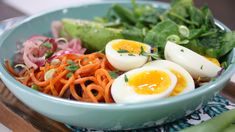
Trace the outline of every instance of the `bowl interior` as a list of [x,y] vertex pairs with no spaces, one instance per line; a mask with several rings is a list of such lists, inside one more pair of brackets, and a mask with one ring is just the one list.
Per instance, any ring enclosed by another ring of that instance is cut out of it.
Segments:
[[[91,20],[96,16],[104,16],[113,3],[120,3],[126,6],[131,6],[130,2],[110,1],[105,1],[107,2],[78,6],[76,6],[52,11],[44,13],[28,18],[1,36],[0,43],[0,75],[6,84],[12,87],[11,89],[19,89],[15,95],[20,97],[20,99],[37,111],[51,118],[62,122],[79,126],[96,126],[96,128],[108,128],[116,123],[114,119],[115,117],[120,119],[125,127],[136,127],[134,128],[142,127],[141,124],[146,121],[145,117],[138,119],[141,115],[143,110],[148,110],[147,115],[149,119],[156,120],[163,117],[164,121],[166,117],[170,114],[172,115],[171,121],[190,113],[195,110],[195,108],[206,102],[214,93],[218,92],[225,83],[232,75],[235,71],[235,65],[230,65],[228,69],[215,81],[211,83],[193,91],[193,92],[175,97],[159,100],[154,102],[150,102],[133,104],[96,104],[73,101],[63,99],[47,95],[28,88],[15,80],[6,70],[4,66],[4,59],[8,58],[12,58],[16,50],[16,43],[22,42],[33,35],[43,35],[50,36],[51,34],[50,26],[52,21],[59,20],[63,18],[74,18]],[[163,10],[169,7],[169,4],[158,2],[153,2],[141,2],[146,3],[154,4],[155,7]],[[226,56],[228,63],[231,63],[235,61],[235,49]],[[90,116],[90,120],[85,117],[80,113],[87,112],[87,110],[94,112]],[[22,95],[36,98],[39,100],[28,101],[29,98],[20,96]],[[52,113],[50,109],[57,109],[62,106],[64,108],[60,111],[56,111]],[[228,28],[219,22],[215,22],[221,27],[228,31]],[[98,119],[102,118],[104,120],[97,122],[93,121],[93,116]],[[160,115],[155,112],[156,108],[160,111]],[[86,120],[87,124],[83,121],[79,121],[79,118]],[[44,105],[48,105],[48,108],[40,108]],[[38,102],[38,106],[34,104]],[[189,110],[190,112],[184,112]]]
[[[50,31],[51,22],[56,20],[60,20],[64,18],[70,18],[91,20],[96,16],[104,16],[115,1],[106,1],[108,2],[91,4],[86,5],[70,7],[47,12],[31,17],[27,18],[27,19],[20,23],[15,27],[11,29],[4,35],[0,41],[0,61],[1,59],[0,67],[1,71],[0,73],[6,75],[6,73],[9,77],[9,75],[6,71],[3,65],[4,61],[4,59],[8,58],[12,58],[17,49],[16,48],[16,44],[22,42],[28,38],[33,35],[42,35],[51,36],[51,29]],[[219,79],[211,84],[211,85],[215,85],[221,81],[221,79],[227,79],[233,75],[231,74],[235,71],[235,66],[230,65],[230,66],[226,71],[225,73],[221,75]],[[203,88],[197,89],[192,93],[191,93],[177,97],[173,97],[174,99],[168,98],[166,102],[172,101],[176,99],[180,99],[184,99],[186,97],[190,98],[188,97],[195,95],[195,93],[199,94],[204,91],[206,91],[202,89],[208,87],[209,86],[204,86]],[[148,3],[152,4],[157,8],[161,10],[164,10],[169,7],[169,5],[165,3],[157,2],[141,2],[144,3]],[[235,50],[234,50],[229,53],[226,58],[229,64],[232,63],[235,59]],[[225,30],[229,30],[227,27],[218,21],[216,21],[217,26],[218,25]],[[131,6],[130,2],[118,2],[121,4],[129,7]],[[15,83],[21,85],[15,80],[11,77],[10,77]],[[25,86],[22,85],[21,88],[22,86],[25,90]]]

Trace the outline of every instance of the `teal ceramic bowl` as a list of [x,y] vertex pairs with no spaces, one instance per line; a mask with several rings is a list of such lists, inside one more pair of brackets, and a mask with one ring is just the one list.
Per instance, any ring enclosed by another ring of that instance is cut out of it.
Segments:
[[[16,42],[22,41],[32,35],[41,34],[46,35],[50,35],[50,25],[52,21],[64,18],[70,18],[91,19],[96,16],[101,16],[105,14],[110,6],[112,5],[113,1],[109,1],[104,3],[100,3],[78,6],[55,10],[31,17],[25,20],[1,36],[0,43],[0,75],[2,80],[14,95],[24,103],[36,111],[50,118],[63,123],[83,128],[108,129],[114,130],[121,129],[128,129],[148,127],[155,125],[173,121],[189,114],[198,109],[222,89],[235,71],[235,64],[230,65],[226,71],[215,81],[201,87],[189,93],[183,95],[150,102],[131,104],[98,104],[74,101],[58,98],[41,93],[27,87],[16,81],[6,70],[3,65],[4,58],[11,58],[16,50]],[[235,60],[235,51],[233,49],[227,57],[228,62],[230,63]],[[150,2],[158,8],[167,8],[168,4],[156,2]],[[226,30],[229,29],[222,24],[217,22],[217,25]],[[130,3],[126,2],[117,2],[129,6],[130,6]]]

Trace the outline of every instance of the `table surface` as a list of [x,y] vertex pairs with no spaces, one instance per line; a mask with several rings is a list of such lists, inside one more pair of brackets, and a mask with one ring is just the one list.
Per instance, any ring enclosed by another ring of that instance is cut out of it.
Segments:
[[[14,97],[0,80],[0,123],[1,123],[10,129],[14,131],[70,131],[65,125],[55,121],[49,119],[32,110],[26,106],[24,105],[18,100]],[[208,3],[209,6],[216,18],[220,20],[231,29],[235,29],[235,13],[232,13],[234,8],[235,2],[234,0],[228,0],[224,1],[218,0],[196,0],[196,5],[202,5],[202,3]],[[26,14],[8,5],[7,5],[0,0],[0,21],[5,19],[14,17],[19,16],[26,15]],[[222,91],[222,94],[227,98],[233,102],[235,102],[235,84],[231,82],[230,82],[226,88]],[[159,0],[162,1],[167,2],[170,0]]]

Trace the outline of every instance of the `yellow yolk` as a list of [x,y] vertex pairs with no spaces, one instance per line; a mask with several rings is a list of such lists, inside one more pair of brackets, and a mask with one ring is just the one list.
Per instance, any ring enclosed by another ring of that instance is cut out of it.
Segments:
[[173,92],[169,95],[171,96],[175,96],[182,92],[186,87],[187,86],[187,82],[183,75],[177,71],[173,70],[170,71],[175,75],[177,79],[177,83],[174,89],[173,88]]
[[220,67],[220,65],[219,61],[215,58],[206,57],[206,59],[207,59],[211,62]]
[[120,50],[127,50],[129,53],[134,54],[139,54],[141,51],[141,47],[143,47],[146,52],[146,46],[143,44],[138,42],[127,40],[121,40],[119,41],[118,42],[113,44],[112,47],[113,49],[117,51]]
[[146,95],[154,94],[158,94],[163,92],[168,89],[168,88],[171,84],[171,80],[169,75],[166,72],[162,71],[152,70],[150,71],[146,71],[139,73],[138,73],[134,75],[129,77],[128,80],[128,85],[133,87],[135,92],[139,94],[148,94]]

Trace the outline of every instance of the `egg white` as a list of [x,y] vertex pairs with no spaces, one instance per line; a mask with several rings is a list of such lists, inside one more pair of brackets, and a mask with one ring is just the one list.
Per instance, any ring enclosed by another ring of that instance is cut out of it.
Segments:
[[183,90],[183,91],[180,92],[179,95],[182,94],[189,92],[195,89],[195,86],[194,81],[192,77],[184,68],[177,64],[173,62],[166,60],[154,60],[156,61],[152,61],[144,65],[144,67],[154,67],[158,68],[156,67],[167,68],[169,70],[173,70],[178,72],[183,76],[186,81],[187,85],[186,86]]
[[221,67],[220,67],[215,64],[211,62],[207,59],[201,55],[189,49],[179,45],[172,42],[168,41],[165,47],[165,49],[164,54],[166,59],[174,62],[180,65],[186,69],[192,76],[192,77],[196,79],[199,77],[215,77],[217,74],[221,69]]
[[[118,41],[122,41],[122,39],[115,39],[117,40],[113,40],[108,43],[105,48],[105,53],[108,60],[113,67],[121,71],[128,71],[132,69],[140,67],[146,63],[148,58],[149,57],[141,55],[135,54],[134,55],[136,56],[131,56],[127,54],[129,53],[119,53],[115,50],[112,47],[113,44],[118,43]],[[146,47],[146,51],[144,52],[150,53],[151,47],[149,45],[145,44],[143,45]]]
[[[153,100],[157,100],[163,98],[168,97],[173,90],[176,84],[177,80],[176,76],[168,70],[167,69],[151,67],[144,67],[136,69],[127,72],[115,79],[112,85],[111,89],[111,93],[113,98],[116,103],[130,103],[143,102]],[[143,72],[146,71],[150,71],[152,70],[158,70],[167,73],[170,78],[171,82],[170,86],[164,92],[157,94],[145,95],[147,94],[139,94],[134,91],[133,87],[129,86],[127,82],[125,82],[125,75],[128,77],[137,73]]]

